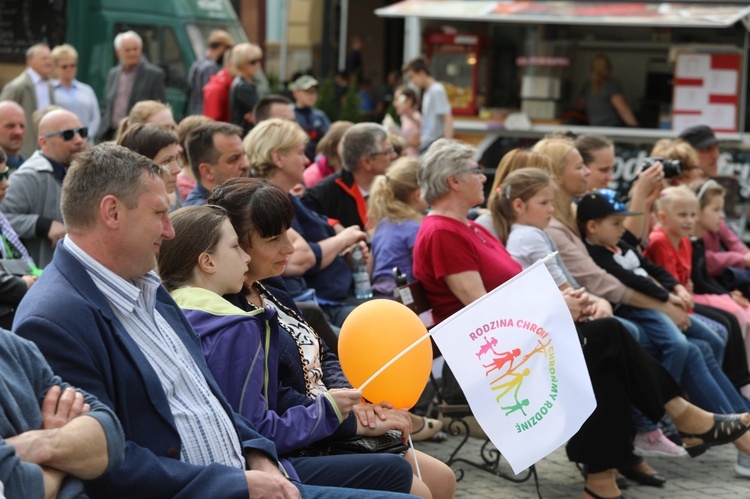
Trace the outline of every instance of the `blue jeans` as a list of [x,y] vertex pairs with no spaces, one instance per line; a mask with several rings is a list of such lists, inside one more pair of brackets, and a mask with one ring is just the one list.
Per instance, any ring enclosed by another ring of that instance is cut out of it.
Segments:
[[616,311],[617,315],[634,322],[639,326],[642,334],[638,341],[654,358],[658,359],[663,366],[680,385],[681,379],[688,352],[688,338],[682,334],[670,318],[664,313],[650,309],[644,309],[627,306],[621,306]]
[[636,341],[640,343],[641,339],[641,335],[645,334],[637,324],[629,320],[622,317],[613,317],[619,321]]
[[702,317],[697,318],[693,315],[691,315],[691,326],[683,332],[690,339],[695,339],[704,341],[709,347],[718,365],[722,365],[723,361],[725,342],[720,335],[715,332],[702,321]]
[[[696,327],[697,321],[691,321],[691,339],[683,335],[669,317],[659,311],[622,306],[616,311],[639,325],[643,334],[640,342],[646,351],[659,361],[672,376],[686,391],[696,405],[708,411],[723,414],[748,411],[748,404],[739,394],[719,366],[714,354],[716,334],[703,325]],[[704,336],[714,341],[710,344],[698,336]],[[642,431],[650,431],[641,427],[641,421],[637,421],[637,427]]]
[[701,340],[692,340],[682,379],[682,384],[694,404],[707,411],[720,414],[740,413],[750,411],[750,402],[743,398],[723,372],[713,356],[711,347],[705,342]]

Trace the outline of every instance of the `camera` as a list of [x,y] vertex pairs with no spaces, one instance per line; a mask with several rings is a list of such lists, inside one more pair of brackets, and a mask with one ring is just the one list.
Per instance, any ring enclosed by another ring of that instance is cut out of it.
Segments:
[[655,157],[648,157],[643,159],[641,165],[643,171],[653,166],[657,162],[662,162],[664,177],[667,178],[673,178],[682,175],[682,168],[680,160],[674,160]]

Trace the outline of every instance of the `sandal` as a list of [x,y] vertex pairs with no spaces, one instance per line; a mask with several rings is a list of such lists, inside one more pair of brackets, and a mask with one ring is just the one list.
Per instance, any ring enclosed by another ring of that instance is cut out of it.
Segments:
[[688,445],[683,442],[683,446],[691,457],[695,457],[704,453],[710,447],[720,445],[734,441],[745,433],[750,427],[742,422],[742,414],[732,414],[726,415],[714,414],[714,423],[711,429],[705,433],[699,434],[679,433],[681,439],[700,439],[703,443],[692,445]]
[[421,441],[430,439],[436,436],[442,428],[443,424],[440,420],[429,418],[421,417],[423,422],[422,426],[416,431],[412,431],[411,436],[413,441]]
[[588,487],[584,487],[583,491],[594,499],[624,499],[624,496],[622,495],[610,498],[605,498],[591,491]]

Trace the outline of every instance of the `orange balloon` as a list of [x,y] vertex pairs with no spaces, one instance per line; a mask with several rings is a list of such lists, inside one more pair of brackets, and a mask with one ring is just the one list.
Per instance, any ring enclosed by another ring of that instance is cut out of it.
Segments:
[[[341,328],[338,345],[338,351],[343,371],[352,386],[358,388],[376,372],[408,347],[427,333],[426,327],[415,313],[402,304],[392,300],[376,299],[359,305],[347,318]],[[375,378],[363,391],[364,397],[375,404],[385,401],[390,402],[395,408],[409,409],[417,402],[428,380],[432,364],[432,348],[430,340],[427,336],[422,342]]]

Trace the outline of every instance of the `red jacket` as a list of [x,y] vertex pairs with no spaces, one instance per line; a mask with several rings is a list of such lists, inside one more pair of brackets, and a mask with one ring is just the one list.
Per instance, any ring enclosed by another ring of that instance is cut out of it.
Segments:
[[204,101],[203,114],[217,121],[229,122],[230,117],[229,106],[229,101],[230,89],[233,78],[226,69],[221,69],[219,72],[211,76],[208,82],[203,88]]

